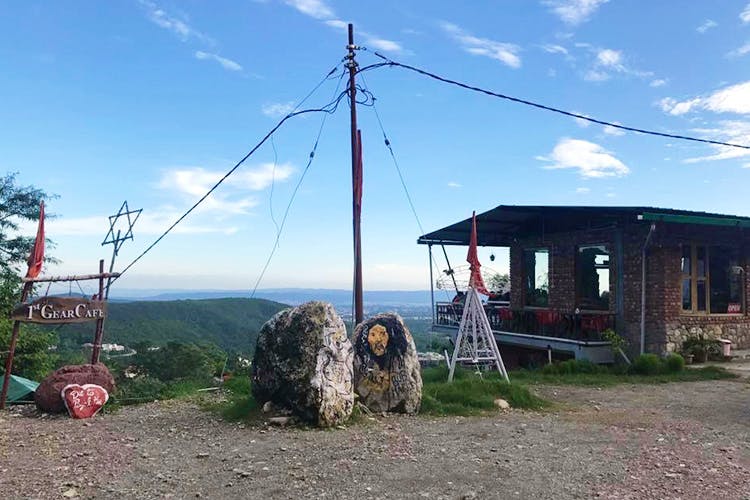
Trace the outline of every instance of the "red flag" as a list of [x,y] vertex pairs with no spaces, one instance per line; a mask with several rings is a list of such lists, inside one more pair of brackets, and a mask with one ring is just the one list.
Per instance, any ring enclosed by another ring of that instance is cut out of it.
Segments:
[[40,274],[42,267],[44,256],[45,246],[44,223],[45,214],[44,213],[44,202],[42,201],[40,205],[40,212],[37,233],[34,245],[28,260],[28,269],[26,277],[29,278],[35,278]]
[[361,213],[363,186],[363,167],[362,148],[361,131],[357,129],[357,141],[356,148],[357,159],[355,163],[355,171],[353,177],[353,183],[354,201],[356,217],[359,217]]
[[490,292],[485,287],[481,273],[481,265],[478,258],[477,251],[477,236],[475,212],[472,213],[472,226],[469,250],[468,249],[467,260],[470,265],[470,276],[469,285],[475,289],[479,293],[489,296]]

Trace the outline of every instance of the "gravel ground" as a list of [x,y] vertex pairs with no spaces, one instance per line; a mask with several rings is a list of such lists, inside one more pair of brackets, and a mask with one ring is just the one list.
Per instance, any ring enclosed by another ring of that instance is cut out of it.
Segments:
[[85,422],[59,417],[42,417],[30,408],[0,413],[0,497],[7,498],[446,498],[608,498],[613,499],[672,498],[750,499],[750,384],[744,380],[595,388],[538,386],[539,394],[560,403],[554,410],[542,412],[511,411],[479,418],[378,417],[344,428],[329,430],[266,427],[223,422],[190,402],[161,402],[129,408]]

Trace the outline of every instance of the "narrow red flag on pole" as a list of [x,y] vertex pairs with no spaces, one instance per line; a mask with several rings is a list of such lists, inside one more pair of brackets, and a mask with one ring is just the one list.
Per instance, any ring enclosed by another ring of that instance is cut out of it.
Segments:
[[40,273],[42,268],[45,248],[44,222],[45,216],[43,200],[40,205],[40,212],[37,233],[33,248],[28,260],[28,270],[26,276],[28,278],[36,278]]
[[486,289],[481,273],[481,265],[478,258],[477,249],[477,238],[476,219],[475,212],[472,213],[472,225],[469,250],[467,256],[467,261],[470,265],[470,276],[469,285],[475,289],[479,293],[490,296],[490,292]]

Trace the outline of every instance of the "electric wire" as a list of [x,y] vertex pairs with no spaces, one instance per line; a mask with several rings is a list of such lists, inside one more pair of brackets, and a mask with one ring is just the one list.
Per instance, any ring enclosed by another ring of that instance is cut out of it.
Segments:
[[[613,122],[598,119],[532,101],[503,94],[447,78],[414,66],[397,62],[380,54],[376,51],[369,51],[386,62],[369,65],[359,69],[358,73],[364,72],[383,67],[398,67],[411,71],[438,81],[490,96],[529,106],[597,124],[636,133],[668,138],[750,150],[750,145],[731,143],[677,134],[672,134],[634,127],[627,126]],[[361,50],[368,50],[362,46]]]
[[[277,231],[275,240],[269,255],[255,284],[250,298],[254,298],[258,288],[272,260],[279,245],[280,238],[296,195],[314,159],[315,155],[323,129],[327,120],[328,115],[333,113],[324,114],[312,149],[309,155],[307,163],[292,193]],[[336,98],[331,102],[335,102],[334,112],[344,95],[346,95],[346,91],[339,93],[340,85],[344,75],[343,71],[334,92]]]
[[331,114],[335,113],[342,96],[338,97],[322,107],[316,108],[309,108],[292,112],[283,117],[261,140],[220,179],[196,202],[140,254],[121,271],[119,276],[112,279],[112,284],[121,277],[151,250],[193,211],[204,201],[230,176],[253,154],[279,129],[290,119],[299,116],[312,113],[320,113]]
[[272,172],[272,177],[269,196],[269,201],[270,217],[275,227],[277,232],[279,231],[279,225],[275,218],[274,214],[273,205],[273,197],[275,185],[275,174],[278,160],[278,156],[274,140],[272,135],[270,141],[274,156]]
[[[379,127],[383,136],[384,143],[388,150],[397,173],[402,187],[421,234],[425,234],[425,232],[402,173],[400,166],[395,154],[390,140],[386,132],[376,105],[377,98],[372,93],[369,89],[364,75],[361,75],[366,90],[372,98],[372,108],[376,117]],[[431,253],[431,265],[436,270],[438,275],[443,273],[434,257]],[[443,288],[443,292],[449,302],[451,298],[447,290]],[[449,270],[450,268],[450,262],[447,262]],[[431,283],[431,287],[435,285]]]

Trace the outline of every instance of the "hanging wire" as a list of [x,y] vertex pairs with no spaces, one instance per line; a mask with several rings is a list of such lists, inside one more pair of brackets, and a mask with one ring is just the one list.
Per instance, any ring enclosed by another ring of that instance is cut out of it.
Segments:
[[[672,134],[634,127],[627,126],[611,121],[602,120],[535,102],[499,93],[440,76],[417,67],[397,62],[375,51],[369,51],[385,62],[369,65],[361,68],[357,71],[360,73],[383,67],[399,67],[447,84],[453,85],[468,90],[532,107],[609,127],[641,134],[709,144],[750,150],[750,146],[741,144],[731,143],[676,134]],[[361,50],[367,50],[363,46]]]
[[[292,193],[277,231],[274,243],[267,259],[251,293],[251,298],[254,298],[258,288],[272,260],[279,245],[280,238],[284,228],[292,205],[296,197],[296,195],[314,159],[323,129],[327,120],[328,115],[333,113],[327,113],[323,115],[312,150],[309,155],[307,163]],[[344,73],[342,72],[334,92],[334,96],[338,96],[331,102],[335,102],[334,112],[342,98],[346,95],[346,92],[339,93],[340,84],[343,79]]]
[[120,272],[120,276],[113,278],[112,283],[121,277],[152,249],[205,200],[254,153],[287,121],[292,118],[306,114],[315,113],[323,113],[326,115],[335,113],[344,94],[341,94],[332,101],[321,107],[317,108],[310,108],[292,112],[283,117],[263,138],[218,181],[196,202],[139,255],[132,261]]

